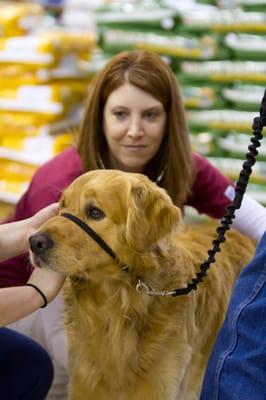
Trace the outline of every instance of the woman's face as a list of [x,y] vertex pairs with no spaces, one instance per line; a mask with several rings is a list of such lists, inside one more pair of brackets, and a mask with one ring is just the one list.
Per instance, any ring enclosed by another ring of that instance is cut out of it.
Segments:
[[128,83],[127,82],[111,93],[106,102],[104,109],[104,133],[109,149],[112,168],[130,172],[143,172],[145,165],[154,157],[161,145],[165,130],[167,117],[162,104],[156,99],[146,92]]

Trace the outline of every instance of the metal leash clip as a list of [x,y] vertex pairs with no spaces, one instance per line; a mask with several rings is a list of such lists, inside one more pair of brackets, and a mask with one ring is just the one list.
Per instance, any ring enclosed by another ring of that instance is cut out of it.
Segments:
[[151,288],[140,279],[138,279],[138,281],[136,285],[136,291],[141,294],[144,294],[152,296],[173,296],[171,295],[175,292],[173,291],[157,291]]

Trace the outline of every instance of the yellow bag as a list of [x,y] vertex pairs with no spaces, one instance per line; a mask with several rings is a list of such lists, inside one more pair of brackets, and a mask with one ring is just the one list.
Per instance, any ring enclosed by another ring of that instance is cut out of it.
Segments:
[[8,38],[0,38],[0,62],[5,64],[10,63],[16,63],[30,65],[52,67],[59,64],[59,63],[64,56],[75,55],[77,59],[85,53],[89,54],[90,51],[96,47],[96,35],[92,32],[72,32],[68,30],[58,29],[59,30],[45,31],[41,31],[38,33],[26,36],[19,36]]
[[59,119],[66,115],[73,107],[81,103],[85,96],[87,88],[86,84],[83,82],[70,82],[66,83],[56,83],[44,85],[21,85],[15,88],[0,88],[0,112],[16,112],[42,114],[46,121]]
[[1,36],[4,37],[18,36],[27,34],[30,30],[39,26],[40,26],[40,22],[44,16],[44,10],[40,5],[31,3],[19,3],[7,1],[0,2],[0,28]]

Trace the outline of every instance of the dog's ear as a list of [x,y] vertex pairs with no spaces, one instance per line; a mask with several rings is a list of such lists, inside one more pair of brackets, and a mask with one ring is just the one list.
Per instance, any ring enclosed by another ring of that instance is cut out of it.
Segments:
[[181,211],[175,206],[174,206],[169,197],[163,189],[157,188],[155,190],[148,186],[141,186],[131,187],[131,192],[129,198],[129,203],[125,235],[127,242],[130,246],[138,251],[143,251],[148,248],[174,229],[179,223],[181,219]]

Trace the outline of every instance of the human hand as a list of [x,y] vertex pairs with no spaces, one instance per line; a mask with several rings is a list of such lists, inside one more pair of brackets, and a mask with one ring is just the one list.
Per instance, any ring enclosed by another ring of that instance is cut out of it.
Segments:
[[27,225],[24,238],[25,248],[29,247],[28,246],[28,241],[31,235],[32,236],[40,226],[50,218],[58,214],[59,208],[59,202],[51,204],[50,205],[42,209],[35,214],[31,217],[26,220],[24,220]]
[[34,215],[27,220],[28,228],[28,229],[30,233],[28,237],[45,222],[50,218],[58,214],[59,208],[59,202],[51,204],[50,205],[44,208],[39,211]]
[[36,267],[29,278],[28,283],[35,285],[41,290],[47,299],[48,303],[52,301],[56,296],[59,292],[63,285],[65,280],[65,275],[45,268],[40,268]]
[[29,218],[11,223],[0,225],[0,260],[7,259],[10,257],[13,257],[24,252],[28,250],[28,240],[31,235],[35,233],[38,228],[47,220],[57,214],[59,210],[59,203],[54,203],[37,212],[34,216]]
[[[47,299],[48,303],[53,300],[58,293],[62,287],[65,280],[65,275],[45,268],[40,268],[36,267],[32,273],[28,282],[35,285],[43,292]],[[27,232],[27,238],[29,238],[45,221],[58,214],[59,208],[59,203],[54,203],[41,210],[29,219],[29,228]]]

